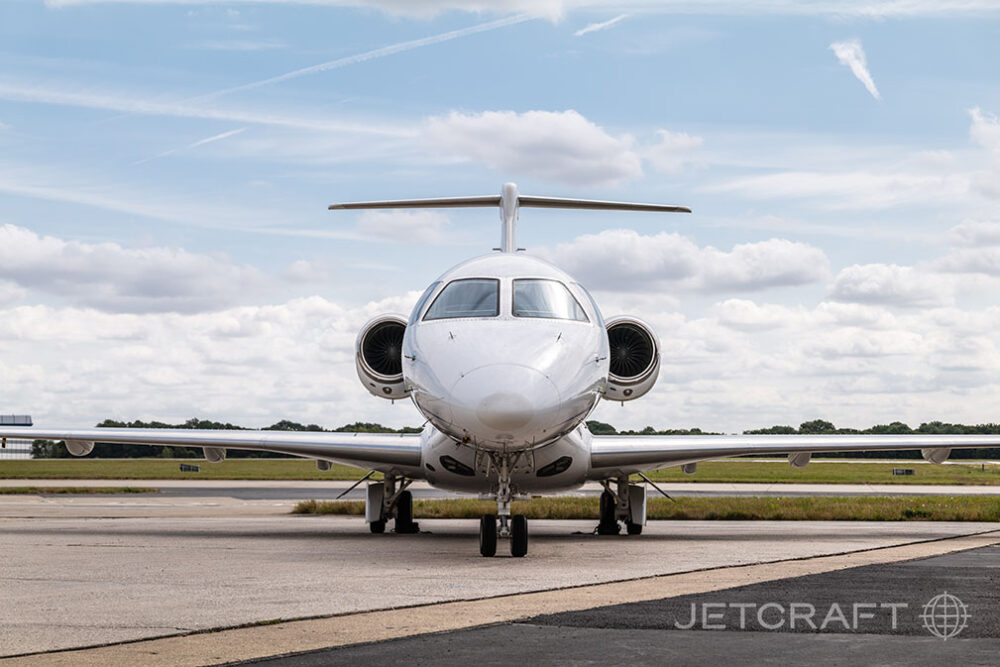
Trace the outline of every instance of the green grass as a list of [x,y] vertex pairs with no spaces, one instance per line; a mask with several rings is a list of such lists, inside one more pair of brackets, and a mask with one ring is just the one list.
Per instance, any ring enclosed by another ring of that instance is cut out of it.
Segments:
[[[763,497],[679,498],[674,502],[664,498],[650,498],[647,508],[648,518],[654,520],[811,520],[834,521],[971,521],[1000,522],[1000,499],[982,496],[960,497],[951,496],[827,497],[805,497]],[[523,514],[532,519],[598,519],[598,498],[558,497],[514,502],[512,510],[514,514]],[[450,518],[473,519],[496,511],[496,503],[471,499],[441,499],[414,501],[414,516],[418,518]],[[300,514],[364,515],[364,501],[308,501],[299,502],[292,513]]]
[[52,487],[27,486],[25,487],[0,487],[0,495],[39,495],[62,494],[135,494],[156,493],[160,491],[154,488],[134,487]]
[[[1000,465],[932,465],[904,460],[892,463],[842,463],[814,461],[805,469],[796,469],[784,462],[738,461],[701,462],[695,475],[684,475],[678,467],[648,473],[653,481],[676,482],[773,483],[940,484],[971,485],[1000,485]],[[0,460],[0,479],[106,479],[299,480],[356,480],[365,473],[357,468],[335,464],[330,471],[318,471],[313,461],[290,459],[230,459],[215,465],[199,459],[182,461],[201,466],[201,472],[180,472],[180,460],[148,459],[41,459],[37,460]],[[913,468],[914,476],[892,476],[892,468]]]

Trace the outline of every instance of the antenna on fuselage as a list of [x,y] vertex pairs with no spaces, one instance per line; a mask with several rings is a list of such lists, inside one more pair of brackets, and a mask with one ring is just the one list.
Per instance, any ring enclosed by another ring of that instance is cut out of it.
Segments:
[[499,206],[502,227],[500,251],[507,253],[516,252],[516,227],[520,207],[604,210],[613,210],[690,213],[691,209],[681,206],[609,201],[520,195],[516,184],[511,182],[503,185],[500,196],[490,195],[482,196],[358,202],[331,204],[329,210],[381,209],[398,208],[450,208]]

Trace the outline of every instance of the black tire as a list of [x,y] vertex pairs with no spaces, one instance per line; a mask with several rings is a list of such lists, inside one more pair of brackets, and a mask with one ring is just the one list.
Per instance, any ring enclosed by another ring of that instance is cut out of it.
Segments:
[[527,554],[528,544],[528,523],[525,515],[514,515],[511,519],[511,539],[510,543],[511,553],[512,557],[522,557]]
[[483,557],[492,557],[496,555],[497,541],[497,520],[495,515],[489,514],[481,516],[479,540],[480,552]]
[[606,490],[600,495],[600,520],[597,531],[599,535],[617,535],[621,530],[615,515],[616,505],[616,500],[614,494]]
[[642,533],[643,527],[641,524],[631,523],[633,522],[626,522],[627,535],[639,535]]
[[383,520],[376,521],[370,522],[370,529],[371,533],[376,534],[381,534],[385,532],[386,522]]
[[400,493],[396,506],[395,532],[404,534],[415,533],[419,532],[419,525],[413,521],[413,500],[411,491],[404,491]]

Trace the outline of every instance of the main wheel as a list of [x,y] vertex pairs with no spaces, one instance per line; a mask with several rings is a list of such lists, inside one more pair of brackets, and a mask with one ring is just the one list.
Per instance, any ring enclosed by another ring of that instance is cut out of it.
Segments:
[[413,504],[412,493],[409,491],[404,491],[400,493],[396,506],[395,533],[415,533],[419,532],[419,525],[413,521]]
[[639,535],[642,533],[643,527],[641,524],[632,523],[632,521],[626,522],[627,535]]
[[479,542],[481,556],[492,557],[496,555],[497,541],[497,520],[495,515],[489,514],[481,516]]
[[522,557],[527,553],[528,543],[528,524],[525,515],[514,515],[511,519],[511,538],[510,542],[511,554],[514,557]]
[[615,515],[616,507],[616,500],[614,494],[606,490],[600,495],[600,521],[597,529],[598,535],[617,535],[621,530]]
[[376,534],[381,534],[385,532],[386,522],[383,520],[376,521],[370,522],[370,529],[371,533]]

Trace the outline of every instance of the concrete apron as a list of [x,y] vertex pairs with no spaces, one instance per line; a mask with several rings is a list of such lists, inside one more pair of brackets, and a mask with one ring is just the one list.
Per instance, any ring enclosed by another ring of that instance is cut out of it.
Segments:
[[53,652],[0,660],[0,665],[76,665],[140,664],[151,667],[218,664],[431,633],[443,632],[524,619],[543,614],[580,610],[620,603],[662,599],[862,566],[905,561],[1000,544],[1000,531],[990,531],[977,534],[839,554],[750,565],[716,568],[609,583],[472,600],[423,605],[160,638],[91,648]]

